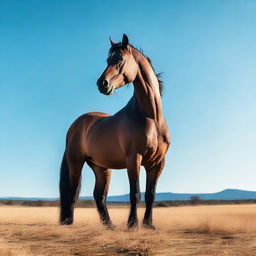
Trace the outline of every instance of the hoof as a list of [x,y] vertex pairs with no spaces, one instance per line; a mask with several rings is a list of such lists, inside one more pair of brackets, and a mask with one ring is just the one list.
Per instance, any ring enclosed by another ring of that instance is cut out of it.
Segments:
[[139,226],[137,222],[132,223],[130,222],[129,221],[128,225],[127,225],[129,230],[134,230],[139,229]]
[[136,226],[128,226],[127,232],[128,231],[129,232],[130,230],[130,232],[139,230],[139,226],[138,225]]
[[145,229],[149,229],[154,230],[156,229],[154,225],[152,224],[152,220],[150,221],[143,221],[143,223],[142,224]]
[[110,223],[111,224],[104,224],[102,225],[106,228],[104,229],[111,230],[115,230],[116,228],[116,226]]
[[71,218],[67,218],[65,219],[60,221],[60,225],[72,225],[73,223],[73,219]]
[[151,224],[152,225],[144,224],[143,225],[143,226],[145,229],[156,230],[155,226]]

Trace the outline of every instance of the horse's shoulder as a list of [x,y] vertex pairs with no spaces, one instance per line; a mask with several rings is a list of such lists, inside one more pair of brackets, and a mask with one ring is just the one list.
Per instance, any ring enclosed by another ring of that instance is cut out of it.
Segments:
[[137,135],[139,143],[145,147],[155,147],[157,143],[157,127],[155,121],[149,118],[145,118],[145,120],[139,124],[139,128],[137,131]]
[[144,132],[145,132],[147,143],[153,145],[161,143],[161,141],[165,143],[164,144],[170,145],[170,141],[171,139],[170,137],[170,133],[166,123],[164,119],[160,124],[155,121],[155,120],[148,118],[147,118]]

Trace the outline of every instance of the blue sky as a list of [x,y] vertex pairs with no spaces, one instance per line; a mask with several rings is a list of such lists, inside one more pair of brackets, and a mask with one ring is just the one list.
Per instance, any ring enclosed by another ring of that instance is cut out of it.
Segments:
[[[125,105],[133,93],[133,86],[121,88],[113,96],[105,96],[99,93],[96,86],[96,80],[105,68],[110,35],[115,41],[120,41],[123,33],[128,35],[131,43],[150,57],[157,72],[164,72],[163,77],[165,88],[163,99],[163,110],[172,135],[172,145],[167,155],[166,167],[158,183],[157,192],[213,192],[227,188],[236,188],[256,191],[256,75],[256,1],[217,1],[112,1],[52,1],[42,0],[8,1],[0,0],[0,7],[0,181],[0,196],[48,197],[58,195],[58,181],[60,161],[64,150],[66,132],[71,123],[81,114],[91,111],[101,111],[113,114]],[[128,193],[128,178],[125,170],[114,170],[110,188],[111,195]],[[91,195],[94,184],[93,172],[85,165],[83,172],[83,178],[81,195]],[[141,191],[145,186],[145,172],[141,169]]]

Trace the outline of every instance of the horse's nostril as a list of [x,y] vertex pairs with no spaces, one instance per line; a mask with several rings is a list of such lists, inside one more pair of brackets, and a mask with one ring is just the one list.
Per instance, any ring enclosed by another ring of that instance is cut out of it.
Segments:
[[103,80],[102,84],[103,86],[103,87],[107,88],[108,86],[108,81],[107,80]]

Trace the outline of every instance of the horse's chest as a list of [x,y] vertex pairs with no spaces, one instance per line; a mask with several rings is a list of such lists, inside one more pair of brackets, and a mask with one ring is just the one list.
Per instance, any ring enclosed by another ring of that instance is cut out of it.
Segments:
[[[145,153],[148,155],[153,155],[160,151],[166,152],[165,148],[166,149],[168,147],[169,143],[168,137],[164,129],[159,128],[155,123],[156,122],[148,122],[147,124],[145,133],[143,137],[144,137],[144,143],[141,145],[144,145]],[[168,133],[168,129],[167,132]]]
[[146,153],[147,151],[147,155],[151,155],[153,156],[157,153],[164,152],[165,155],[165,153],[167,149],[168,145],[165,141],[163,136],[161,134],[157,134],[152,138],[148,139],[146,148],[145,149]]
[[141,145],[144,145],[143,154],[143,162],[147,165],[153,165],[157,162],[161,161],[164,157],[167,151],[170,144],[170,135],[167,126],[158,126],[153,122],[149,122],[144,136],[145,142]]

